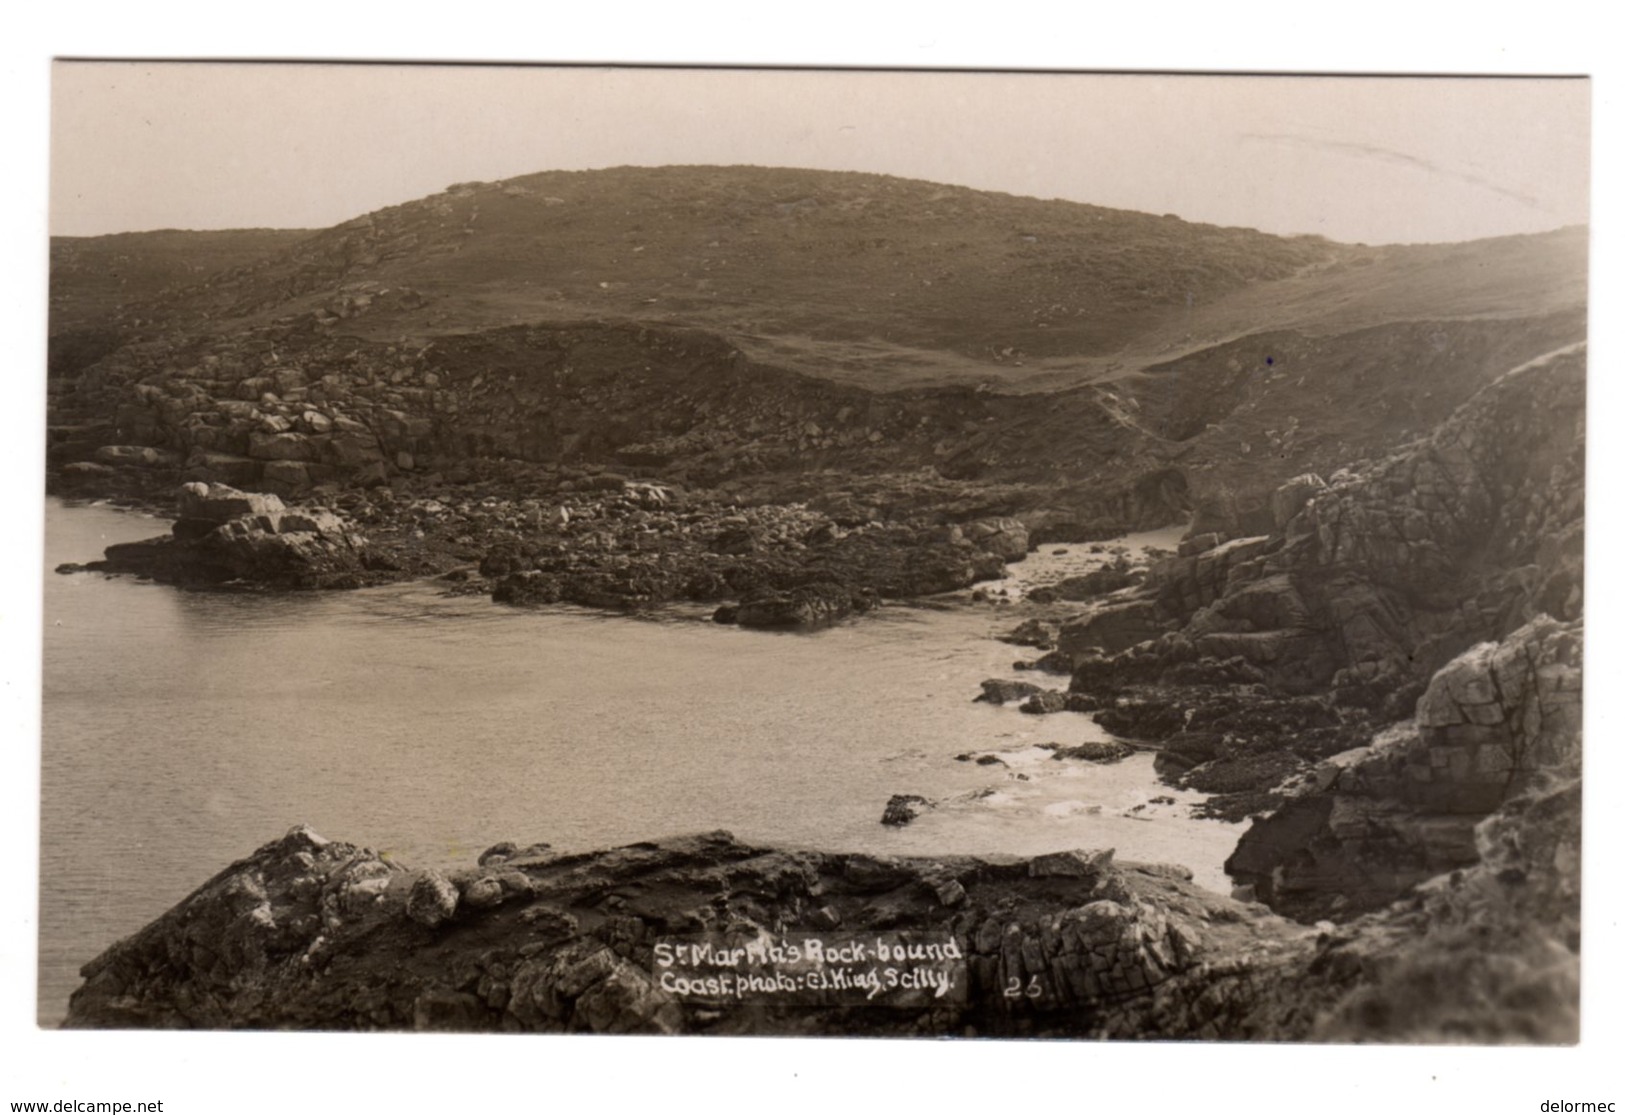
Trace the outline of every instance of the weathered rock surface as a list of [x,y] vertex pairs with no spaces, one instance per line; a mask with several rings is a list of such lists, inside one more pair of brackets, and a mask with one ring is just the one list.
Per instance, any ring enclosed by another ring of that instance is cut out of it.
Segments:
[[286,510],[283,500],[273,494],[250,493],[238,491],[225,485],[191,482],[181,486],[179,501],[180,519],[222,524],[238,517],[280,514]]
[[1069,746],[1051,745],[1053,752],[1052,757],[1057,760],[1079,760],[1098,763],[1114,763],[1135,754],[1135,748],[1127,743],[1115,740],[1098,740]]
[[105,558],[82,568],[103,572],[135,574],[186,587],[350,588],[378,579],[380,567],[364,539],[338,516],[325,508],[286,509],[279,497],[198,482],[185,484],[179,497],[182,516],[174,523],[170,536],[107,547]]
[[1042,688],[1032,683],[999,679],[988,679],[981,683],[982,693],[973,700],[997,705],[1024,700],[1040,692]]
[[[915,859],[758,849],[719,832],[574,856],[543,852],[450,874],[405,870],[365,850],[298,829],[223,870],[166,914],[89,963],[70,1004],[68,1027],[319,1029],[761,1034],[944,1034],[1301,1040],[1322,1035],[1444,1041],[1460,1036],[1436,1023],[1454,1007],[1500,1040],[1563,1040],[1572,1034],[1570,1017],[1526,1011],[1523,984],[1460,992],[1442,986],[1419,1007],[1390,985],[1393,970],[1434,947],[1416,903],[1327,935],[1193,886],[1184,869],[1114,862],[1111,850],[1061,851],[1031,858],[957,856]],[[915,931],[955,942],[961,991],[905,1008],[753,998],[717,1004],[663,986],[654,952],[660,937],[729,932],[743,939],[811,931],[834,943]],[[1528,966],[1532,945],[1500,937],[1496,918],[1522,897],[1500,859],[1424,900],[1482,928],[1476,955]],[[1515,839],[1511,820],[1485,837],[1497,857],[1515,856],[1523,871],[1568,845]],[[1360,1028],[1361,1007],[1383,1020],[1380,1033]],[[1551,963],[1554,945],[1543,937],[1535,954]]]
[[880,823],[890,826],[899,827],[910,823],[924,813],[935,807],[935,803],[923,796],[912,794],[895,794],[887,801]]
[[978,519],[964,525],[962,529],[963,537],[974,547],[991,553],[1007,562],[1020,561],[1025,557],[1030,547],[1028,530],[1018,519],[1005,517],[986,519]]
[[[1445,714],[1415,706],[1437,671],[1476,643],[1498,643],[1542,613],[1561,623],[1577,620],[1582,606],[1584,406],[1584,353],[1572,350],[1512,371],[1485,388],[1431,435],[1381,460],[1335,474],[1323,483],[1313,476],[1290,480],[1275,509],[1290,516],[1275,534],[1199,544],[1155,566],[1141,592],[1063,627],[1060,648],[1074,658],[1073,694],[1095,705],[1097,720],[1117,735],[1162,743],[1158,768],[1183,785],[1217,794],[1207,809],[1238,819],[1284,802],[1283,784],[1340,752],[1363,746],[1386,724]],[[1123,644],[1160,622],[1172,629],[1112,653],[1092,654],[1090,630],[1122,627],[1134,615],[1147,625],[1122,637]],[[1440,849],[1464,847],[1461,835],[1438,825]],[[1484,791],[1453,783],[1451,792],[1483,804]]]
[[999,637],[1000,641],[1017,646],[1025,646],[1047,651],[1054,646],[1055,634],[1053,626],[1037,618],[1026,620],[1012,631]]
[[1376,908],[1426,878],[1478,862],[1482,853],[1474,834],[1485,818],[1519,796],[1577,783],[1580,773],[1581,627],[1542,616],[1498,643],[1474,646],[1436,674],[1417,706],[1415,721],[1388,730],[1368,746],[1336,756],[1317,767],[1285,805],[1246,831],[1225,869],[1278,910],[1307,918]]
[[1029,714],[1041,715],[1066,711],[1068,696],[1064,692],[1053,690],[1040,690],[1027,697],[1020,706],[1020,711]]
[[1154,603],[1144,600],[1134,600],[1097,609],[1062,625],[1058,647],[1062,654],[1076,658],[1093,651],[1109,654],[1116,654],[1140,643],[1156,638],[1165,632],[1165,624],[1159,619]]

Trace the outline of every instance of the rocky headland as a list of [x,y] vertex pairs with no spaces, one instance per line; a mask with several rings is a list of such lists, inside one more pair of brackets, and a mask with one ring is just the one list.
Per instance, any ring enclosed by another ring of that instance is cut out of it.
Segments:
[[[1120,741],[1055,750],[1063,762],[1111,762],[1150,747],[1165,782],[1205,794],[1208,814],[1247,825],[1228,864],[1236,896],[1205,893],[1179,868],[1114,863],[1105,849],[1043,857],[898,859],[745,846],[722,833],[581,855],[499,847],[463,873],[419,872],[300,829],[227,869],[165,916],[86,966],[69,1025],[780,1033],[952,1033],[1302,1040],[1572,1040],[1576,1031],[1585,409],[1583,234],[1407,249],[1366,249],[1146,218],[859,176],[671,169],[592,173],[626,213],[706,211],[705,234],[616,225],[571,175],[469,185],[296,241],[249,238],[266,253],[137,305],[54,285],[49,486],[60,495],[140,503],[176,517],[169,537],[116,547],[85,568],[202,589],[329,590],[424,576],[507,605],[630,608],[700,602],[717,622],[807,629],[860,616],[885,601],[964,591],[957,606],[993,609],[1024,656],[977,698],[1039,716],[1090,716]],[[947,934],[964,957],[965,998],[911,1009],[697,1003],[663,990],[650,958],[656,937],[810,932]],[[1089,550],[1087,571],[1012,590],[1011,565],[1056,542]],[[1150,278],[1168,258],[1202,259],[1203,312]],[[1167,553],[1113,546],[1125,532],[1189,524]],[[540,233],[576,243],[573,269],[514,248]],[[1087,257],[1109,327],[1070,291]],[[898,792],[884,820],[905,825],[933,803]],[[827,294],[840,275],[866,296],[847,307]],[[966,228],[951,268],[942,237]]]
[[[1343,925],[1301,926],[1258,905],[1205,892],[1179,867],[1114,862],[1109,851],[1068,851],[1036,857],[895,858],[750,847],[721,832],[569,856],[541,846],[498,845],[460,872],[418,871],[300,827],[225,869],[162,917],[87,965],[66,1024],[71,1027],[423,1030],[530,1032],[1024,1036],[1245,1040],[1570,1041],[1576,1034],[1575,895],[1556,884],[1579,839],[1569,814],[1549,801],[1499,818],[1482,833],[1484,861],[1377,914]],[[834,948],[912,936],[954,943],[953,994],[906,1003],[776,1001],[772,993],[696,999],[662,978],[656,952],[663,940],[705,938],[741,944],[816,936]]]

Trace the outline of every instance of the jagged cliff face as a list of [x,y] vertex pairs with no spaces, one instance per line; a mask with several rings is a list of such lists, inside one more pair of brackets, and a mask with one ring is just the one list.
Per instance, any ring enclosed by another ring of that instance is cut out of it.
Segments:
[[[1385,458],[1322,478],[1301,476],[1274,493],[1275,532],[1243,540],[1191,539],[1184,554],[1153,567],[1143,597],[1114,605],[1063,630],[1060,646],[1080,660],[1072,688],[1108,728],[1163,741],[1158,767],[1184,784],[1217,792],[1232,816],[1269,810],[1244,836],[1226,868],[1277,909],[1310,918],[1378,908],[1426,878],[1478,862],[1480,823],[1528,795],[1560,795],[1579,778],[1584,480],[1584,350],[1578,346],[1512,369],[1478,393],[1429,436]],[[1109,658],[1111,636],[1136,644]]]
[[1561,352],[1509,372],[1480,392],[1426,438],[1377,462],[1338,471],[1329,482],[1311,474],[1294,480],[1273,494],[1274,534],[1169,560],[1152,571],[1151,590],[1163,615],[1182,625],[1177,638],[1204,659],[1240,658],[1284,687],[1339,690],[1349,702],[1391,691],[1413,700],[1420,685],[1456,653],[1481,639],[1502,637],[1540,612],[1574,620],[1583,606],[1584,419],[1584,349]]
[[[1335,756],[1316,768],[1302,790],[1272,815],[1250,827],[1226,866],[1231,875],[1272,905],[1301,916],[1377,907],[1425,879],[1479,862],[1485,852],[1480,834],[1488,817],[1509,806],[1518,814],[1559,801],[1578,787],[1580,775],[1581,626],[1541,617],[1498,642],[1479,644],[1439,671],[1425,692],[1413,720],[1390,729],[1366,747]],[[1569,876],[1578,867],[1577,847],[1566,851],[1555,869]],[[1490,826],[1506,828],[1505,817]]]
[[[1149,725],[1164,735],[1169,777],[1268,786],[1272,812],[1248,829],[1228,867],[1250,892],[1231,900],[1200,891],[1179,868],[1112,863],[1108,853],[908,859],[748,848],[721,834],[575,856],[502,845],[459,873],[417,872],[300,829],[225,870],[165,916],[89,964],[70,1008],[69,1026],[356,1028],[684,1033],[896,1033],[1368,1041],[1574,1041],[1578,1030],[1581,642],[1578,527],[1582,506],[1583,354],[1572,351],[1513,370],[1480,393],[1426,440],[1328,481],[1305,477],[1275,493],[1276,533],[1227,543],[1194,538],[1144,586],[1143,621],[1183,626],[1107,658],[1082,648],[1072,690],[1110,726]],[[748,933],[926,933],[952,940],[964,958],[964,996],[881,1011],[829,1004],[718,1009],[663,988],[653,950],[661,937],[722,929]],[[1412,713],[1383,728],[1366,687],[1426,674]],[[1349,636],[1374,609],[1406,609],[1398,633],[1430,614],[1427,639],[1406,644]],[[1316,655],[1330,691],[1309,691],[1295,658]],[[1290,653],[1255,653],[1251,642],[1212,634],[1286,638]],[[1470,644],[1434,672],[1414,660],[1463,640]],[[1251,900],[1301,918],[1337,917],[1310,930]]]
[[1307,471],[1326,475],[1433,433],[1465,401],[1503,371],[1582,340],[1586,330],[1582,311],[1505,320],[1403,321],[1329,337],[1296,333],[1259,333],[1147,371],[1135,394],[1156,420],[1156,431],[1180,445],[1176,458],[1189,476],[1195,513],[1194,534],[1215,530],[1234,536],[1268,534],[1277,527],[1270,502],[1274,488]]

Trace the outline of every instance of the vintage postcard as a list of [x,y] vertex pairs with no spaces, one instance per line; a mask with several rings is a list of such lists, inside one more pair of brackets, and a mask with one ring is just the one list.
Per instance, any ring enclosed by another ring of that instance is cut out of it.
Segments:
[[53,71],[38,1008],[41,1027],[1040,1038],[1563,1045],[1578,1041],[1590,94],[1585,78],[1474,78],[59,61]]

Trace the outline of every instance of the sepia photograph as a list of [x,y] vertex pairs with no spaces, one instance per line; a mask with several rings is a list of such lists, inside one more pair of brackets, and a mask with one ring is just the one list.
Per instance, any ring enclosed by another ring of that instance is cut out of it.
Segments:
[[1569,1044],[1578,1039],[1589,94],[1587,80],[61,61],[53,67],[38,1023],[74,1027]]
[[1577,1040],[1589,93],[1586,80],[67,62],[54,67],[38,1021],[95,1028],[247,1028],[1565,1043]]

